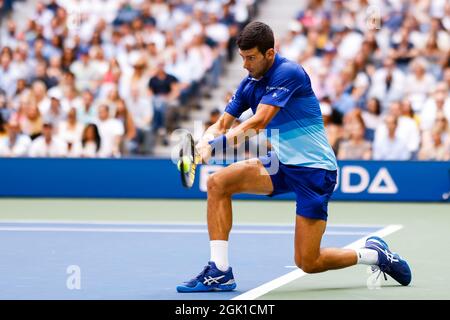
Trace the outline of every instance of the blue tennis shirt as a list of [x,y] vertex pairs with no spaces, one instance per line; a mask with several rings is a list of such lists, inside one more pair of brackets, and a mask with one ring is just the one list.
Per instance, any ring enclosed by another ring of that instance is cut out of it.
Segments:
[[301,66],[276,54],[274,63],[262,78],[257,80],[249,76],[242,81],[233,97],[224,111],[237,118],[250,107],[254,114],[260,103],[279,107],[279,111],[267,126],[267,135],[279,160],[283,164],[325,169],[330,170],[337,170],[336,157],[326,137],[323,121],[318,100],[312,90],[310,78]]

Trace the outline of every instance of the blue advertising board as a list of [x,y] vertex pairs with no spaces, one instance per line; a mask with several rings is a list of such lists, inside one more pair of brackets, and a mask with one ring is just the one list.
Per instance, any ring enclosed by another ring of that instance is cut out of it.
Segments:
[[[181,186],[179,173],[170,159],[41,159],[19,158],[14,159],[0,158],[1,179],[0,197],[48,197],[85,198],[163,198],[186,199],[206,199],[206,183],[208,176],[223,167],[216,165],[211,166],[205,165],[198,167],[196,182],[191,189],[186,189]],[[339,161],[338,182],[332,200],[393,201],[448,201],[450,193],[450,162],[388,161]],[[237,199],[267,199],[263,196],[236,195]],[[279,195],[271,199],[294,199],[294,194]]]

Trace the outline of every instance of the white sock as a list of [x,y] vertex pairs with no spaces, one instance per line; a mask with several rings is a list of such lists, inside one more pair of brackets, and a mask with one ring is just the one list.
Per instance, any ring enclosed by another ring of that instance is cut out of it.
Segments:
[[363,248],[355,250],[358,258],[357,264],[371,265],[375,265],[378,261],[378,252],[375,250],[364,248]]
[[215,263],[217,268],[222,271],[224,272],[228,270],[229,266],[228,255],[228,241],[220,240],[213,240],[211,241],[210,242],[210,250],[211,256],[210,261],[214,262]]

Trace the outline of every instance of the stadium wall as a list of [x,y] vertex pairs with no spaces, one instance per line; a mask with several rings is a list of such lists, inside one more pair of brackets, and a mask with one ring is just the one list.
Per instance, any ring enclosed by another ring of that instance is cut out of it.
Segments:
[[[0,158],[1,173],[0,197],[90,198],[158,198],[181,199],[206,199],[206,181],[208,175],[222,167],[220,166],[202,166],[198,168],[196,181],[192,189],[186,189],[181,186],[179,174],[174,164],[169,159],[60,159]],[[393,162],[377,161],[340,161],[338,183],[332,200],[379,201],[427,201],[436,202],[449,201],[450,189],[450,162],[397,161]],[[237,199],[269,199],[263,196],[236,195]],[[293,193],[274,197],[273,199],[294,199]]]

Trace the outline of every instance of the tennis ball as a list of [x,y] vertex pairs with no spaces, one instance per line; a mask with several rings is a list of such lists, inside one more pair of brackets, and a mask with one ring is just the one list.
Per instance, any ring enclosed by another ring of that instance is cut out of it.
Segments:
[[177,167],[181,172],[181,161],[183,162],[183,173],[185,173],[189,172],[190,167],[191,163],[191,161],[189,157],[188,156],[184,156],[181,158],[183,159],[178,161]]

